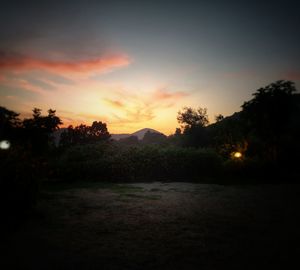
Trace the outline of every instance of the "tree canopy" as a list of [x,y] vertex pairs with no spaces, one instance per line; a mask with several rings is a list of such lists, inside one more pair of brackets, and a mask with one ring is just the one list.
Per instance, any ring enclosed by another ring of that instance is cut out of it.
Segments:
[[300,112],[295,97],[296,88],[294,83],[290,81],[279,80],[265,87],[259,89],[253,94],[253,98],[242,105],[242,113],[241,111],[242,120],[246,128],[248,139],[252,141],[252,145],[260,145],[260,149],[256,151],[263,153],[273,160],[277,160],[279,155],[283,156],[283,151],[292,140],[295,146],[297,145],[293,131],[294,123],[299,121],[299,114]]
[[13,111],[9,110],[4,107],[0,107],[0,139],[12,139],[13,136],[14,138],[15,133],[16,132],[14,132],[16,128],[20,127],[21,123],[20,119],[19,118],[19,114]]
[[242,115],[247,124],[257,132],[261,136],[267,137],[272,136],[282,131],[282,130],[287,124],[291,115],[293,107],[293,94],[296,90],[294,83],[290,81],[285,81],[281,80],[259,89],[253,94],[253,98],[242,105]]
[[207,112],[207,110],[208,109],[199,107],[198,109],[194,109],[190,107],[185,107],[184,106],[183,111],[179,111],[177,116],[177,120],[183,127],[185,129],[191,128],[196,126],[203,127],[207,126],[209,123]]
[[34,108],[33,110],[32,118],[24,119],[22,123],[23,124],[24,134],[26,140],[31,146],[35,152],[42,152],[49,147],[49,145],[53,143],[52,133],[57,130],[62,123],[61,119],[56,115],[56,111],[51,109],[48,110],[48,115],[44,116],[41,115],[42,110],[38,108]]
[[110,137],[110,135],[108,131],[106,123],[104,123],[100,121],[94,121],[91,126],[89,126],[82,124],[75,127],[71,126],[68,127],[67,130],[62,133],[61,136],[60,144],[63,146],[78,144],[93,143],[101,141],[107,141]]
[[183,133],[181,143],[183,146],[194,147],[201,147],[207,144],[207,133],[205,128],[209,123],[207,112],[207,109],[205,108],[198,107],[198,109],[194,109],[190,107],[183,107],[183,111],[179,111],[177,116],[177,120],[183,129]]

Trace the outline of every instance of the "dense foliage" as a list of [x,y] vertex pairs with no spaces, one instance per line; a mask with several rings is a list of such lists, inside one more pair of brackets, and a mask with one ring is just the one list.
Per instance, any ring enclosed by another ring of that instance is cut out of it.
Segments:
[[298,150],[299,148],[299,141],[298,141],[300,122],[300,109],[299,96],[295,94],[296,90],[294,83],[287,81],[278,81],[258,90],[253,94],[254,98],[242,105],[242,120],[246,129],[246,136],[249,142],[249,146],[253,153],[260,153],[261,156],[275,162],[285,160],[287,155],[293,154],[293,149]]
[[59,142],[55,144],[54,136],[62,123],[55,110],[49,109],[47,115],[43,116],[40,109],[34,108],[32,118],[21,120],[19,114],[0,106],[0,141],[12,146],[8,149],[0,149],[1,191],[2,206],[21,212],[29,210],[36,200],[39,182],[44,179],[62,181],[92,180],[101,181],[128,181],[147,180],[151,181],[170,180],[228,183],[242,175],[245,182],[250,178],[260,182],[269,179],[274,182],[275,176],[298,174],[298,166],[300,158],[300,96],[296,92],[294,83],[287,81],[278,81],[255,91],[252,99],[242,104],[242,110],[228,117],[218,115],[214,124],[208,125],[207,109],[200,108],[196,109],[188,107],[179,112],[177,118],[181,128],[177,128],[174,134],[168,137],[159,133],[147,132],[141,141],[135,135],[115,142],[111,139],[106,124],[100,121],[94,121],[91,126],[81,125],[75,127],[69,126],[61,135]]
[[105,123],[94,121],[91,126],[84,125],[82,124],[73,128],[73,126],[69,126],[66,131],[65,131],[61,134],[60,141],[60,145],[65,147],[68,146],[79,144],[94,143],[101,141],[105,141],[109,139],[110,135],[107,129],[107,127]]
[[130,147],[121,147],[119,145],[108,143],[94,145],[87,145],[75,146],[67,149],[53,165],[54,176],[58,178],[66,179],[73,181],[74,179],[81,180],[117,181],[156,180],[165,180],[174,179],[186,181],[186,179],[194,179],[199,178],[200,180],[210,175],[216,175],[222,166],[222,162],[219,156],[211,149],[181,148],[183,147],[168,146],[162,147],[158,145],[142,145]]

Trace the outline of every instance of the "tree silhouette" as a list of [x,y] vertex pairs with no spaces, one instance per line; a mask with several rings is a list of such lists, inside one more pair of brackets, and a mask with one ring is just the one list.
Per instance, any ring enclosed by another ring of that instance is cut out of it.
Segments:
[[245,152],[247,148],[247,142],[245,137],[244,126],[242,119],[241,121],[240,113],[235,113],[230,116],[225,118],[221,115],[216,116],[216,122],[208,127],[208,132],[211,139],[211,144],[217,151],[221,155],[228,158],[234,151]]
[[249,101],[245,102],[242,106],[242,117],[247,129],[248,137],[250,140],[259,142],[262,149],[258,150],[267,154],[268,158],[274,161],[276,161],[283,145],[287,143],[289,136],[291,132],[289,123],[295,118],[295,104],[294,99],[295,95],[293,94],[296,90],[294,83],[289,81],[280,80],[256,91],[253,95],[254,97]]
[[100,140],[104,140],[104,141],[109,139],[110,137],[110,135],[107,129],[107,127],[106,123],[102,123],[101,121],[94,121],[88,131],[89,136],[89,140],[92,141],[96,142]]
[[15,139],[17,135],[16,133],[17,133],[16,129],[19,129],[21,126],[21,122],[19,118],[19,114],[13,111],[9,110],[4,107],[0,107],[0,140],[9,139]]
[[181,124],[182,124],[184,129],[188,129],[196,126],[203,127],[207,126],[209,123],[207,112],[207,110],[208,109],[199,107],[198,109],[194,109],[190,107],[185,107],[184,106],[183,111],[179,111],[177,117],[177,121]]
[[183,111],[179,111],[177,117],[177,121],[182,125],[183,129],[182,145],[184,146],[201,147],[207,145],[207,134],[205,128],[209,123],[207,112],[207,109],[199,107],[198,109],[194,109],[190,107],[183,107]]
[[118,142],[123,145],[138,145],[140,141],[139,140],[137,136],[128,136],[130,137],[122,138],[118,141]]
[[51,109],[48,110],[48,116],[41,116],[41,109],[37,108],[34,108],[32,118],[24,119],[22,124],[25,132],[25,136],[27,141],[32,148],[34,152],[38,152],[40,153],[44,151],[53,143],[53,139],[52,134],[55,130],[59,129],[59,127],[62,123],[61,119],[55,115],[56,111]]
[[65,146],[78,144],[95,143],[101,141],[107,141],[110,137],[110,135],[108,131],[106,123],[94,121],[91,126],[89,126],[82,124],[73,128],[73,126],[72,125],[68,127],[66,131],[65,131],[61,134],[60,143],[61,146]]
[[180,128],[176,128],[174,135],[175,136],[180,136],[182,133]]
[[155,132],[152,132],[148,130],[145,134],[142,140],[142,143],[147,144],[161,144],[165,142],[166,142],[167,138],[164,134]]
[[221,114],[219,114],[215,116],[215,121],[218,122],[222,121],[224,118],[225,117]]

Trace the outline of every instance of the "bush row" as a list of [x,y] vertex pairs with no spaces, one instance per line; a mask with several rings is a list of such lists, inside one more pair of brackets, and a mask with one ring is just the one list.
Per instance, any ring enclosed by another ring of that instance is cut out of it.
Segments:
[[222,160],[212,149],[201,149],[174,147],[162,147],[154,145],[131,147],[122,147],[106,144],[98,145],[86,145],[76,146],[66,149],[52,165],[52,170],[55,177],[67,180],[87,180],[121,181],[152,180],[184,179],[189,180],[192,178],[196,178],[215,175],[222,170]]

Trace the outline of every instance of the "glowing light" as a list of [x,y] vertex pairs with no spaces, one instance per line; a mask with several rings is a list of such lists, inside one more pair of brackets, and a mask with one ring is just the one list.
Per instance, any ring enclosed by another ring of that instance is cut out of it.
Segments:
[[238,159],[242,157],[242,154],[239,152],[234,152],[233,156],[235,157],[233,158],[238,158]]
[[5,140],[1,141],[0,142],[0,149],[6,150],[10,148],[10,144],[11,145],[9,141]]

